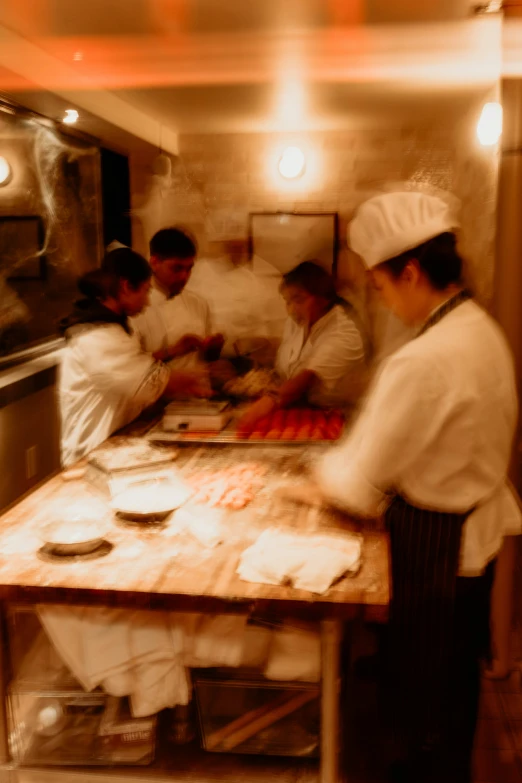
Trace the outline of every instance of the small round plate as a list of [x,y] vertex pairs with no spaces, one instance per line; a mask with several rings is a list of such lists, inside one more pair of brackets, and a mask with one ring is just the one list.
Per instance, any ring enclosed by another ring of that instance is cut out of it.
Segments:
[[191,490],[183,484],[177,484],[140,486],[132,487],[118,494],[111,502],[111,507],[118,515],[138,520],[144,520],[152,518],[158,519],[163,518],[186,502],[192,494]]
[[51,524],[42,531],[41,539],[45,546],[52,549],[55,554],[68,555],[81,555],[91,553],[100,546],[104,539],[105,530],[98,525],[93,523],[64,522]]
[[44,545],[38,550],[37,554],[40,559],[52,563],[76,563],[99,558],[108,555],[114,548],[112,544],[106,540],[102,539],[95,549],[88,552],[69,552],[58,551],[51,545]]

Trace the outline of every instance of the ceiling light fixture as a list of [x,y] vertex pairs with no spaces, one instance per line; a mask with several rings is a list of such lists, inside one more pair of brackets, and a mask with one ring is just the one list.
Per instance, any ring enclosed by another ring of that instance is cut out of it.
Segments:
[[65,112],[65,116],[62,120],[64,124],[69,124],[71,125],[76,123],[79,117],[79,113],[73,109],[66,109]]
[[503,112],[501,104],[497,102],[488,102],[483,107],[477,126],[477,136],[479,141],[482,146],[493,146],[497,144],[502,134],[503,120]]
[[0,156],[0,186],[4,186],[10,181],[11,177],[11,168],[8,162],[4,157]]
[[297,178],[303,174],[305,167],[305,158],[304,154],[300,148],[294,146],[290,146],[285,149],[279,161],[278,166],[279,173],[286,179],[293,179]]

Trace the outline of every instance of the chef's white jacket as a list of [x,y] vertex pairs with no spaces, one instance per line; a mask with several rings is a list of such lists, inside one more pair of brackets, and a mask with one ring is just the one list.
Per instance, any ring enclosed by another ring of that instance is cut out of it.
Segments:
[[[150,292],[150,304],[137,316],[130,320],[131,326],[139,338],[142,348],[150,353],[165,349],[173,345],[182,337],[187,334],[192,334],[202,338],[212,335],[212,327],[209,307],[207,303],[201,296],[185,288],[180,294],[170,298],[154,278]],[[177,367],[188,366],[187,357],[179,357],[170,363]]]
[[356,401],[360,395],[366,372],[363,341],[357,327],[344,308],[340,305],[335,305],[330,311],[315,323],[307,335],[303,326],[298,325],[289,317],[286,322],[282,340],[276,359],[276,370],[284,380],[293,378],[306,369],[315,373],[317,379],[307,397],[310,403],[326,407],[342,406]]
[[462,304],[421,335],[400,349],[385,361],[360,416],[345,441],[328,453],[318,466],[317,475],[325,495],[335,504],[365,516],[376,516],[384,511],[393,495],[398,494],[415,506],[433,510],[462,513],[472,510],[463,529],[460,571],[461,575],[478,575],[501,548],[503,536],[522,532],[522,515],[506,478],[517,418],[517,394],[512,356],[502,332],[490,316],[472,300]]
[[143,351],[136,337],[129,335],[119,324],[89,324],[72,327],[68,333],[68,338],[61,363],[58,388],[62,433],[61,438],[62,466],[70,465],[88,453],[109,437],[113,432],[130,422],[162,395],[170,377],[168,368]]
[[255,255],[248,263],[235,266],[227,257],[203,259],[198,259],[186,288],[201,295],[211,308],[213,330],[224,333],[226,340],[222,355],[235,356],[234,343],[241,338],[263,337],[281,339],[287,316],[285,304],[279,290],[282,277],[279,271],[269,263]]

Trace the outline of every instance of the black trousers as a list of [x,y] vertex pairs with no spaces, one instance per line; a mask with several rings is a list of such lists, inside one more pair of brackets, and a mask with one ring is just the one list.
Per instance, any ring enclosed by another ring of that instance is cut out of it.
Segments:
[[457,577],[462,529],[467,515],[427,511],[413,507],[398,497],[387,512],[386,523],[390,534],[393,588],[390,620],[387,637],[387,709],[400,754],[414,765],[419,764],[413,778],[444,783],[468,783],[471,779],[471,762],[480,691],[480,660],[489,653],[489,611],[494,565],[490,563],[484,575],[474,578]]

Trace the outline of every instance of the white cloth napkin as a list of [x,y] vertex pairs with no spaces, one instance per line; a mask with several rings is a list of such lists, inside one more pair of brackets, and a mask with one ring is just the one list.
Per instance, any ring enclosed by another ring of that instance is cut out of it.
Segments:
[[323,534],[305,536],[276,529],[270,529],[263,532],[254,544],[242,553],[237,571],[243,581],[275,585],[288,583],[297,588],[319,594],[325,593],[334,581],[346,573],[354,573],[359,569],[361,557],[361,536],[348,533],[340,536]]

